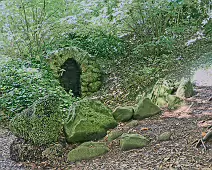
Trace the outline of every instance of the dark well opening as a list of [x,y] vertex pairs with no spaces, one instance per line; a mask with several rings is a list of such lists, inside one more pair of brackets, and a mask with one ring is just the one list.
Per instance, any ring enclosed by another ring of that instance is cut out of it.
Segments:
[[68,58],[61,67],[62,70],[64,70],[59,80],[61,85],[65,90],[67,92],[69,92],[69,90],[72,90],[73,95],[76,97],[80,97],[81,95],[81,83],[80,79],[81,71],[80,65],[72,58]]

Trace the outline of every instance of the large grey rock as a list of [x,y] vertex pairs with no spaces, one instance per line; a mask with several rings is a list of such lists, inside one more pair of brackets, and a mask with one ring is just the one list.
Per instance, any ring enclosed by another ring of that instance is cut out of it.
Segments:
[[81,145],[74,149],[69,152],[67,157],[68,161],[72,161],[73,162],[83,160],[88,160],[93,158],[104,154],[108,152],[109,150],[109,149],[104,143],[94,142],[86,142],[82,144]]
[[42,98],[34,103],[34,104],[27,109],[16,115],[10,122],[10,128],[13,133],[17,136],[21,138],[23,138],[27,141],[31,142],[33,144],[38,145],[49,144],[57,141],[60,131],[62,127],[62,115],[59,108],[60,104],[59,105],[59,100],[57,97],[53,96],[47,96],[43,98]]
[[78,102],[72,111],[72,116],[71,116],[65,121],[64,128],[67,142],[69,143],[86,142],[84,141],[96,140],[102,138],[107,135],[107,130],[111,129],[117,126],[117,123],[113,117],[112,114],[111,110],[108,108],[103,104],[101,102],[89,99],[85,99]]
[[132,118],[134,111],[133,107],[131,106],[129,106],[121,107],[120,106],[116,108],[112,114],[113,114],[113,116],[115,119],[116,120],[120,122],[123,122],[128,121]]
[[145,98],[145,99],[139,102],[137,108],[135,110],[134,117],[133,115],[134,119],[136,119],[140,120],[148,117],[153,116],[159,113],[160,113],[161,110],[160,109],[157,105],[153,104],[149,98]]
[[183,78],[181,81],[181,82],[177,90],[176,95],[177,96],[180,98],[188,98],[193,96],[194,92],[193,85],[190,80],[187,80]]
[[124,133],[121,137],[120,144],[121,150],[128,150],[132,149],[141,148],[148,145],[149,141],[147,138],[141,135],[137,134],[130,134]]

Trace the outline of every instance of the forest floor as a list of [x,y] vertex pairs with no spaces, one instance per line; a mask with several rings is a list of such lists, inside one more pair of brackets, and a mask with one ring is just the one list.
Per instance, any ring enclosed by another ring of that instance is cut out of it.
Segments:
[[[139,124],[135,127],[126,129],[124,124],[120,124],[118,128],[129,133],[137,133],[148,137],[152,140],[148,146],[141,149],[137,149],[128,151],[121,151],[120,149],[118,140],[109,144],[111,150],[106,155],[92,160],[75,163],[69,165],[68,168],[77,170],[86,169],[104,169],[108,170],[135,169],[160,169],[201,170],[205,169],[206,170],[212,169],[212,143],[207,143],[198,147],[196,146],[197,140],[201,139],[208,128],[212,126],[212,101],[209,100],[212,94],[212,87],[200,86],[195,88],[196,95],[191,98],[187,99],[187,105],[182,107],[174,111],[163,110],[165,111],[159,116],[139,121]],[[158,135],[164,132],[172,132],[171,140],[162,142],[157,140]]]
[[[117,128],[127,133],[137,133],[146,136],[152,140],[148,146],[141,149],[136,149],[128,151],[121,151],[119,145],[119,139],[115,140],[107,144],[110,150],[107,154],[92,160],[83,161],[72,163],[66,161],[66,156],[70,149],[77,146],[71,146],[67,145],[63,152],[64,154],[56,160],[51,161],[41,160],[22,162],[15,162],[10,159],[10,145],[16,138],[9,130],[7,124],[0,124],[0,170],[11,170],[34,169],[50,169],[93,170],[131,170],[135,169],[146,170],[156,169],[191,170],[212,170],[212,143],[208,142],[197,147],[197,143],[212,125],[212,101],[210,100],[212,96],[212,81],[210,85],[200,84],[194,88],[196,93],[193,97],[186,99],[186,105],[174,111],[164,109],[161,115],[159,115],[139,121],[137,125],[131,128],[127,127],[124,123],[120,123]],[[115,75],[107,80],[112,81],[108,83],[110,88],[112,84],[116,89],[112,89],[106,92],[120,99],[120,95],[114,94],[112,92],[123,92],[117,88],[120,84],[118,76]],[[171,140],[161,142],[158,140],[158,136],[164,132],[172,132]],[[113,106],[114,103],[119,105],[115,97],[112,101],[110,97],[103,102],[109,106]],[[207,77],[204,79],[208,82],[212,79],[211,77]],[[201,71],[198,80],[203,77]],[[123,102],[126,97],[125,93],[123,93]],[[126,103],[130,105],[135,103]]]
[[[67,169],[80,170],[85,169],[89,170],[93,169],[106,170],[119,170],[148,169],[156,169],[203,170],[207,170],[212,169],[212,143],[206,143],[198,147],[196,146],[197,140],[201,139],[203,135],[212,124],[212,101],[210,100],[212,93],[212,86],[198,86],[194,88],[196,93],[193,97],[186,99],[187,105],[180,108],[174,111],[164,110],[162,114],[157,116],[140,121],[137,126],[130,128],[126,128],[125,124],[120,124],[117,128],[128,133],[136,133],[144,135],[152,140],[148,146],[141,149],[136,149],[128,151],[121,151],[119,145],[119,141],[116,140],[108,144],[110,151],[105,155],[92,160],[76,162],[77,163],[71,163],[66,161],[66,155],[70,148],[64,148],[64,156],[52,162],[35,161],[37,162],[22,162],[16,163],[11,160],[9,151],[10,145],[15,138],[7,128],[0,126],[0,169],[4,170],[33,169]],[[162,132],[172,132],[171,140],[160,142],[157,138]]]

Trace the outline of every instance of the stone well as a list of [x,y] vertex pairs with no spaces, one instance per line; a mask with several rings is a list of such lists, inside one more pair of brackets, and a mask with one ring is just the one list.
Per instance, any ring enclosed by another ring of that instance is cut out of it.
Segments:
[[67,92],[71,89],[75,97],[83,97],[88,96],[94,92],[98,91],[100,89],[101,85],[101,78],[102,76],[100,68],[95,59],[95,58],[85,51],[82,50],[76,47],[68,47],[52,52],[47,58],[50,65],[50,67],[53,71],[55,75],[59,80],[61,84],[61,85]]

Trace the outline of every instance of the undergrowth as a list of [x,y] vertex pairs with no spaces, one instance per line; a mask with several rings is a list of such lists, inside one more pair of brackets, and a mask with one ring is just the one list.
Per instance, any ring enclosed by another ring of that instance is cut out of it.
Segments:
[[9,118],[20,112],[30,106],[33,102],[42,97],[49,95],[55,95],[59,97],[62,103],[61,105],[61,109],[65,115],[69,107],[75,99],[72,98],[72,94],[67,94],[61,86],[59,82],[54,76],[49,69],[48,66],[39,64],[25,60],[21,59],[12,59],[0,67],[0,100],[1,112],[0,118]]
[[[61,109],[65,110],[74,100],[71,96],[65,92],[54,77],[48,65],[45,61],[44,56],[53,50],[68,46],[76,46],[85,50],[95,56],[106,75],[112,75],[111,79],[115,80],[116,84],[110,84],[110,80],[107,80],[107,84],[102,90],[106,97],[109,103],[122,103],[134,100],[135,96],[143,91],[146,87],[150,87],[159,77],[163,77],[172,72],[178,72],[181,68],[180,66],[190,62],[204,53],[204,50],[210,51],[211,39],[211,19],[208,14],[211,10],[211,4],[209,0],[198,1],[176,0],[169,1],[165,0],[154,0],[150,1],[142,0],[114,0],[103,1],[95,0],[91,1],[87,0],[64,1],[60,0],[39,0],[35,1],[21,0],[13,1],[5,0],[3,5],[4,9],[0,13],[1,36],[4,42],[0,49],[1,53],[8,55],[12,60],[0,67],[0,100],[1,110],[8,115],[14,115],[31,105],[33,101],[48,94],[57,94],[63,102]],[[188,40],[201,31],[206,38],[197,42],[190,46],[185,45]]]

